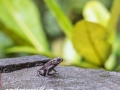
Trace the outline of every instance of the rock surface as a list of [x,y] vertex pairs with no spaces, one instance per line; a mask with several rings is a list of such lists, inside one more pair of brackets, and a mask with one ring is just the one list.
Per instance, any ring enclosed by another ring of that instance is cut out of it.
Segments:
[[28,68],[42,65],[49,61],[51,59],[44,56],[38,55],[32,55],[34,56],[30,56],[20,57],[12,58],[0,59],[0,69],[2,73],[6,73],[18,70],[25,68]]
[[18,89],[16,90],[22,89],[26,89],[50,90],[120,90],[120,73],[115,72],[111,72],[103,70],[89,69],[84,69],[71,66],[57,66],[56,69],[59,73],[60,74],[51,75],[47,77],[42,76],[38,77],[37,74],[37,70],[42,66],[38,66],[36,67],[28,68],[20,70],[15,71],[10,73],[3,73],[1,74],[2,84],[2,89],[0,89],[0,90],[11,89]]

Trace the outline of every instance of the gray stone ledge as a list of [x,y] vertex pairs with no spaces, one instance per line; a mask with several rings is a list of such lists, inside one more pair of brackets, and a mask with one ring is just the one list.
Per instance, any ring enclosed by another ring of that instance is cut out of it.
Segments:
[[120,90],[120,73],[104,71],[104,70],[86,69],[79,68],[75,67],[61,66],[59,66],[55,69],[60,73],[58,74],[47,77],[42,76],[38,77],[36,71],[41,67],[36,67],[24,69],[17,71],[15,71],[11,73],[2,73],[2,82],[3,88],[19,88],[17,87],[24,89],[22,88],[33,89],[37,89],[43,87],[45,87],[45,89],[63,90]]
[[0,90],[11,89],[19,88],[20,89],[34,89],[45,88],[41,90],[47,90],[51,89],[56,90],[120,90],[120,73],[116,72],[111,72],[103,70],[93,69],[86,69],[70,66],[57,66],[56,69],[59,73],[60,74],[51,75],[47,77],[42,76],[38,77],[37,74],[37,70],[42,66],[36,66],[38,67],[27,68],[20,70],[15,71],[10,73],[3,73],[1,74],[2,84],[2,89],[0,89]]
[[1,73],[6,73],[18,70],[25,68],[33,67],[42,65],[49,61],[51,59],[44,56],[38,55],[32,55],[34,56],[30,56],[20,57],[12,58],[0,59],[0,67]]

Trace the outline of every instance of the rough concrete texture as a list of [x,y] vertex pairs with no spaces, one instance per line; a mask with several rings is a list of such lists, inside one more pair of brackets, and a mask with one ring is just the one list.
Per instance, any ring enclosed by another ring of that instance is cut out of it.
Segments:
[[63,66],[59,66],[55,68],[59,73],[60,74],[51,75],[48,77],[46,77],[42,76],[38,77],[36,71],[41,67],[36,67],[28,68],[17,71],[15,71],[11,73],[2,73],[2,84],[3,90],[6,89],[13,89],[17,88],[22,89],[32,89],[49,90],[83,90],[120,90],[120,73],[104,71],[104,70],[86,69],[79,68],[75,67]]
[[38,55],[34,55],[32,56],[19,57],[13,58],[0,59],[0,69],[2,73],[6,73],[18,70],[25,68],[33,67],[42,65],[49,61],[50,59],[44,56]]

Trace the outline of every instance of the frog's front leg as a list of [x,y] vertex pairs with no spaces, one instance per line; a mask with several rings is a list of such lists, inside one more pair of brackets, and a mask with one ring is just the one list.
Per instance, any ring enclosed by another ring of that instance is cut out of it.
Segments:
[[53,70],[55,73],[53,74],[59,74],[54,68]]

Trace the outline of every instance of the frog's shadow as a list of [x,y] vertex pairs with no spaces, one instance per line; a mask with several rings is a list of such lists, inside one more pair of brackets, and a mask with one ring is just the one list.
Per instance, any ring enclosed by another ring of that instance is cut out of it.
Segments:
[[[60,77],[59,73],[50,73],[46,76],[39,75],[39,77],[52,78],[60,78]],[[37,74],[37,76],[38,76],[38,75]]]

